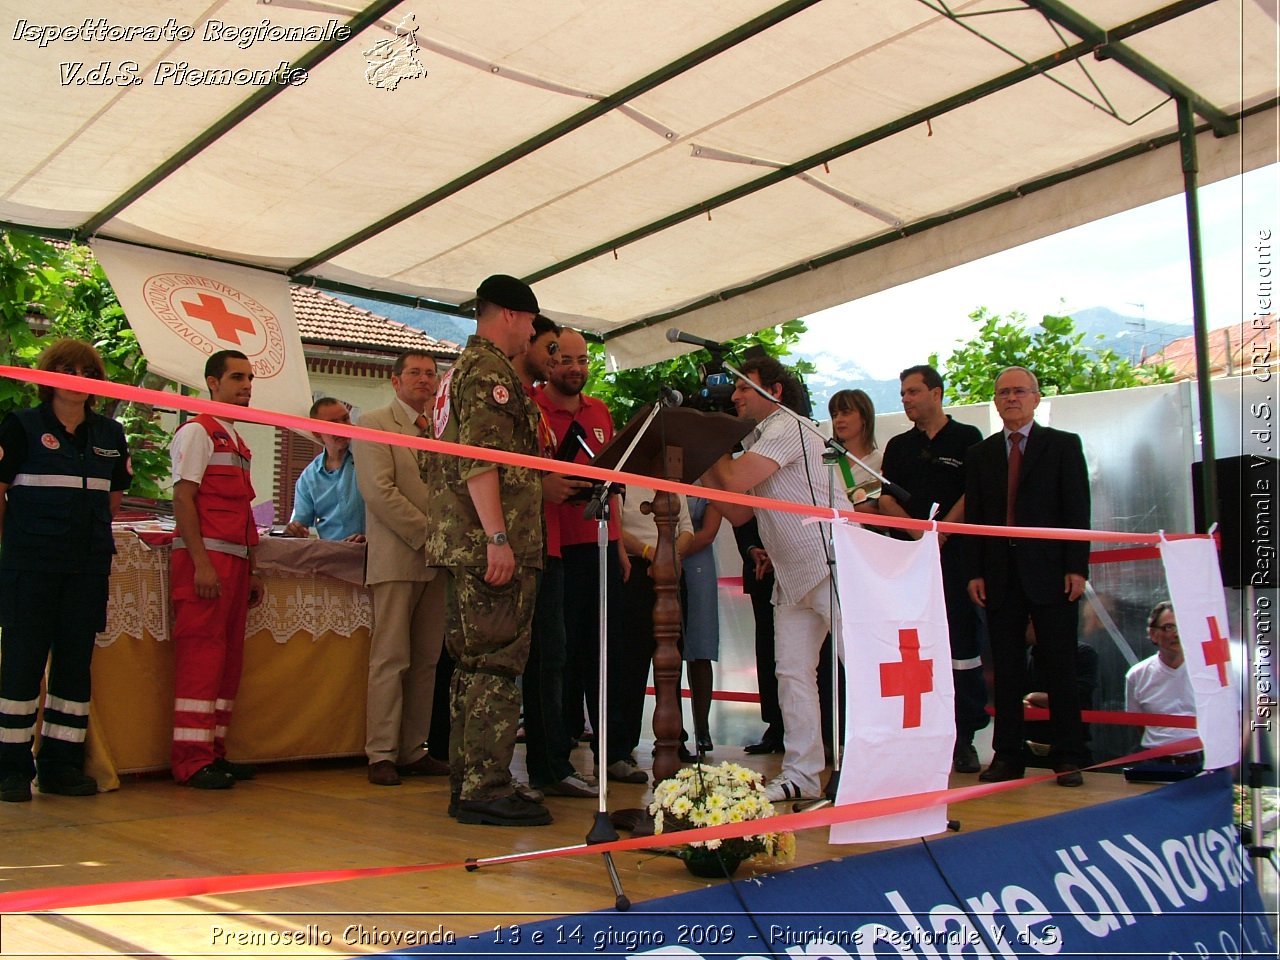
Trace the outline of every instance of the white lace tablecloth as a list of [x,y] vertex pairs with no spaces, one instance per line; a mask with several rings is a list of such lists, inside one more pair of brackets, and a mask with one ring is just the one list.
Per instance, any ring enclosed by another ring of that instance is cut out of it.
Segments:
[[[358,755],[363,751],[366,688],[372,605],[367,589],[362,586],[362,545],[272,539],[257,555],[267,593],[262,604],[250,611],[247,625],[243,673],[226,744],[230,757],[247,762]],[[112,568],[107,629],[99,637],[93,664],[93,692],[88,742],[88,769],[106,789],[119,783],[116,773],[164,769],[169,761],[173,716],[173,646],[169,643],[168,546],[150,546],[124,525],[116,527],[117,554]]]
[[[249,611],[247,634],[267,630],[277,643],[285,643],[300,633],[314,637],[329,633],[349,638],[362,628],[371,628],[373,611],[370,595],[362,586],[327,575],[307,572],[307,552],[346,549],[355,553],[363,552],[363,545],[314,541],[274,539],[263,545],[272,555],[272,563],[262,569],[266,593],[263,603]],[[108,646],[122,635],[168,641],[169,633],[168,575],[170,547],[148,545],[129,528],[115,528],[117,554],[113,562],[109,594],[107,627],[96,641],[99,647]]]

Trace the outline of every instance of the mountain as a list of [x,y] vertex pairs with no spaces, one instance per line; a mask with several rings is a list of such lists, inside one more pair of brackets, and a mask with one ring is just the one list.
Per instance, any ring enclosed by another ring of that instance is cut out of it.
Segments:
[[[1086,346],[1110,348],[1123,358],[1135,364],[1157,352],[1172,341],[1191,334],[1194,328],[1188,324],[1166,323],[1139,317],[1121,315],[1105,307],[1091,307],[1071,314],[1078,330],[1086,332]],[[1092,337],[1101,334],[1103,339],[1095,342]]]
[[[1157,352],[1170,342],[1191,334],[1191,325],[1159,322],[1120,314],[1106,307],[1091,307],[1071,314],[1077,331],[1086,333],[1084,344],[1091,349],[1108,348],[1135,364],[1143,358]],[[794,351],[794,356],[813,362],[818,371],[807,378],[816,418],[825,420],[827,403],[831,394],[842,388],[858,388],[867,392],[879,413],[900,410],[899,383],[896,379],[878,380],[871,378],[864,369],[847,357],[827,351],[812,353],[801,350]],[[951,351],[949,345],[939,351],[944,358]],[[1093,339],[1101,334],[1102,340]]]
[[871,377],[865,369],[847,357],[827,351],[812,353],[794,349],[792,356],[812,362],[816,370],[805,378],[813,404],[813,416],[819,420],[827,420],[827,404],[831,395],[839,390],[847,388],[859,388],[867,392],[878,412],[899,409],[899,383],[896,379],[888,380],[877,380]]

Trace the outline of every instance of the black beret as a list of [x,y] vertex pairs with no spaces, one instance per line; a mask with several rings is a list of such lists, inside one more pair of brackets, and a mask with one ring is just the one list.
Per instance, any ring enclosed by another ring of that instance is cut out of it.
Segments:
[[476,292],[477,298],[511,310],[539,314],[539,305],[531,288],[524,282],[514,277],[506,275],[493,275],[483,281]]

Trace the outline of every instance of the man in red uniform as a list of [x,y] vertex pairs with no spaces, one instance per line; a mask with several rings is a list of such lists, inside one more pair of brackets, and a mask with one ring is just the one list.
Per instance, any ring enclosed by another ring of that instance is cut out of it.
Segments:
[[[203,414],[182,425],[171,444],[174,512],[178,535],[173,544],[170,576],[175,654],[175,706],[171,769],[176,781],[200,789],[225,789],[254,775],[253,767],[228,761],[224,741],[240,679],[247,610],[262,601],[262,583],[253,571],[252,547],[259,541],[251,510],[254,493],[250,478],[250,451],[229,420]],[[208,358],[204,374],[212,400],[248,407],[254,374],[246,355],[237,351],[221,351]]]
[[[544,509],[545,552],[532,625],[530,651],[522,682],[523,722],[526,733],[526,766],[530,784],[544,793],[575,797],[596,797],[595,787],[575,769],[570,759],[572,745],[564,727],[562,687],[565,668],[564,583],[560,542],[560,505],[576,492],[591,487],[590,481],[545,472],[542,477]],[[558,365],[561,327],[539,313],[533,321],[533,336],[526,350],[512,361],[529,397],[536,398],[535,384],[547,381],[550,372]],[[539,408],[540,420],[538,438],[544,456],[554,457],[558,444],[546,413]]]
[[[566,587],[565,624],[567,644],[563,696],[566,729],[571,736],[582,729],[581,715],[584,693],[593,730],[600,731],[602,722],[608,722],[608,756],[599,761],[612,781],[646,783],[648,775],[636,765],[632,752],[639,734],[649,662],[642,652],[626,649],[622,624],[622,586],[630,567],[620,540],[620,498],[614,495],[609,518],[606,580],[609,609],[607,629],[610,715],[607,721],[597,717],[599,659],[597,520],[583,519],[584,501],[576,499],[558,505],[562,564]],[[576,463],[589,462],[614,436],[612,417],[604,402],[582,392],[587,380],[589,360],[585,339],[578,331],[565,328],[559,338],[559,362],[548,369],[548,382],[534,396],[550,423],[558,442],[557,458]]]

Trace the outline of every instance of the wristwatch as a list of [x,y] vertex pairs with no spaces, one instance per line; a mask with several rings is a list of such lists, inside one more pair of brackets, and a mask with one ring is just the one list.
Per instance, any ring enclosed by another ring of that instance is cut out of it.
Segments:
[[508,537],[506,531],[500,531],[489,536],[487,541],[491,544],[499,546],[503,546],[508,544]]

